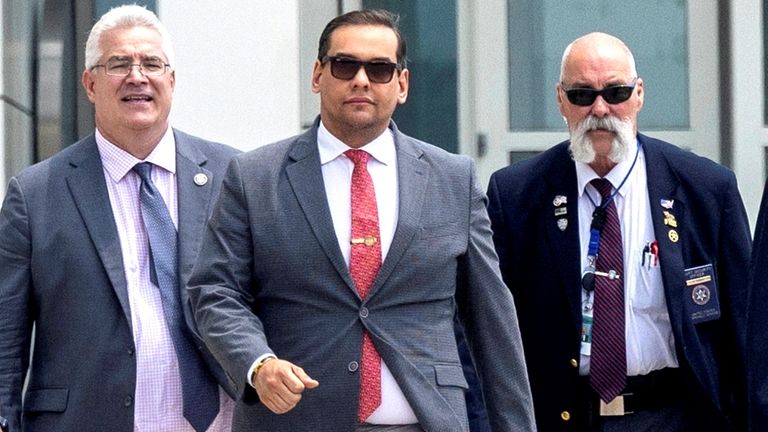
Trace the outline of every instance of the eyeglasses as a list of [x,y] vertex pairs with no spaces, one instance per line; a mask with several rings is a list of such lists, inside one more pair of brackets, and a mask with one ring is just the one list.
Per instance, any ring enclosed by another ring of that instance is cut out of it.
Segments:
[[104,64],[93,65],[92,70],[99,67],[104,67],[107,75],[114,76],[125,76],[129,75],[134,67],[138,67],[141,73],[146,76],[159,76],[164,74],[166,70],[170,65],[159,59],[147,59],[143,60],[139,63],[133,63],[129,60],[115,58],[111,58]]
[[395,70],[402,70],[401,66],[395,63],[377,60],[371,61],[362,61],[346,57],[330,56],[324,56],[321,60],[322,64],[330,62],[332,76],[341,80],[351,80],[358,72],[360,67],[364,67],[367,77],[371,82],[382,84],[388,83],[392,80]]
[[606,87],[601,90],[586,88],[578,88],[564,89],[568,99],[572,104],[580,106],[591,106],[595,101],[598,95],[602,97],[608,104],[618,104],[624,102],[629,99],[633,92],[638,77],[635,77],[630,85],[618,85]]

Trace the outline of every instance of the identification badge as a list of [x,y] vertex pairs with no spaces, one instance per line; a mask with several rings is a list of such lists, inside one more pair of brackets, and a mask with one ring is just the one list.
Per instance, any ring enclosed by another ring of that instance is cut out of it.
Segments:
[[592,337],[591,335],[593,318],[591,312],[582,314],[582,324],[581,337],[580,354],[586,356],[591,356],[591,345]]
[[719,304],[718,293],[713,267],[710,263],[707,265],[691,268],[685,270],[685,276],[686,282],[685,293],[687,309],[691,319],[694,324],[714,320],[719,318],[721,313]]

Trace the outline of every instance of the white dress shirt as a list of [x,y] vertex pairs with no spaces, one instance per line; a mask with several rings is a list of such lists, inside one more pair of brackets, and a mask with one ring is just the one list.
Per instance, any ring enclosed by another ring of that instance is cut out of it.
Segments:
[[[654,370],[670,367],[678,367],[672,330],[664,293],[664,287],[658,262],[653,265],[643,264],[643,250],[645,245],[656,240],[651,215],[651,205],[648,194],[646,164],[644,153],[641,147],[635,165],[620,190],[613,196],[621,226],[624,260],[625,320],[627,376],[644,375]],[[578,200],[582,271],[586,266],[591,222],[595,204],[600,205],[602,198],[590,181],[600,177],[586,164],[576,161],[576,167],[579,196]],[[633,150],[626,160],[616,165],[605,177],[613,186],[613,191],[621,184],[631,167],[636,154]],[[589,350],[583,343],[579,374],[588,376],[590,361]],[[591,302],[591,295],[582,290],[582,311],[585,304]]]
[[[354,163],[343,154],[351,148],[330,133],[321,122],[318,131],[318,142],[322,172],[328,203],[340,249],[348,266],[350,257],[351,219],[351,179]],[[385,260],[397,226],[399,205],[398,194],[398,182],[397,157],[392,131],[388,128],[383,134],[361,148],[372,156],[368,162],[368,169],[374,185],[378,211],[382,253],[382,260]],[[418,423],[416,416],[390,371],[382,359],[381,370],[382,403],[366,421],[373,424],[411,424]]]
[[[136,352],[136,387],[134,399],[134,431],[195,432],[182,414],[182,385],[175,350],[164,317],[159,290],[150,280],[150,260],[148,239],[141,215],[139,198],[140,178],[132,169],[140,160],[106,140],[97,129],[95,136],[101,159],[112,211],[119,235],[131,313],[131,321]],[[152,172],[152,180],[164,199],[174,224],[178,227],[175,142],[172,129],[168,129],[159,144],[145,160],[154,164]],[[220,388],[220,412],[207,431],[212,432],[230,432],[234,403]],[[188,376],[183,379],[196,379]]]

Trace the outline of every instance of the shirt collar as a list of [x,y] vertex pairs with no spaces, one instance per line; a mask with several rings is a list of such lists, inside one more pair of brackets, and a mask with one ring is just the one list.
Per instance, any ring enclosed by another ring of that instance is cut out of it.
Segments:
[[[375,159],[379,162],[385,165],[390,165],[395,163],[396,159],[396,155],[394,137],[392,130],[388,127],[383,133],[360,149],[366,151]],[[352,149],[350,147],[334,136],[327,129],[320,120],[317,135],[321,166],[334,160],[346,151]]]
[[[610,182],[614,189],[619,186],[632,168],[635,157],[634,152],[630,152],[627,158],[616,165],[603,177]],[[587,163],[575,161],[578,189],[580,198],[585,192],[585,188],[592,180],[601,178]],[[625,183],[624,187],[618,190],[618,194],[624,197],[628,191]],[[643,153],[642,147],[636,142],[637,148],[633,150]]]
[[175,144],[175,140],[172,128],[169,127],[158,144],[148,156],[142,161],[121,148],[115,145],[105,138],[97,128],[95,132],[95,138],[102,162],[105,169],[114,182],[119,182],[138,163],[146,161],[162,168],[171,173],[175,174],[176,170]]

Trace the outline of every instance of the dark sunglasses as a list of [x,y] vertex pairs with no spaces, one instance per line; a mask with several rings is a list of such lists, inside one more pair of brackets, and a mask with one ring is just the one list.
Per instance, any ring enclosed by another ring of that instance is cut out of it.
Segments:
[[395,70],[403,69],[395,63],[380,60],[368,61],[362,61],[346,57],[330,56],[324,56],[321,60],[322,64],[330,62],[332,76],[341,80],[351,80],[358,72],[361,66],[363,67],[369,80],[374,83],[386,84],[390,82],[394,75]]
[[637,78],[634,78],[631,84],[627,85],[618,85],[606,87],[601,90],[586,88],[580,88],[564,89],[568,99],[572,104],[580,106],[591,106],[595,101],[598,95],[602,97],[608,104],[618,104],[624,102],[629,99],[633,92]]

